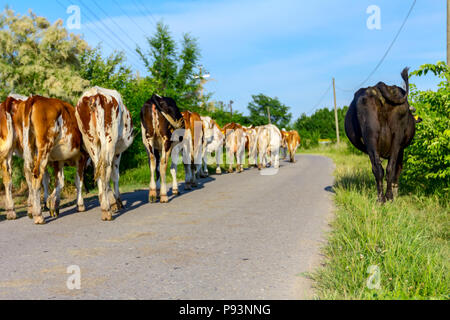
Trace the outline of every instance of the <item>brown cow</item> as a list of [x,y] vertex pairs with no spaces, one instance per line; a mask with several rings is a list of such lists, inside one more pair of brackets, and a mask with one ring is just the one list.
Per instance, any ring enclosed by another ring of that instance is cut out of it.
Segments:
[[197,179],[200,178],[202,162],[203,151],[204,125],[199,113],[188,111],[182,112],[185,126],[185,133],[184,137],[185,141],[185,152],[187,153],[184,164],[185,172],[185,188],[189,190],[193,187],[198,187]]
[[[160,176],[161,181],[160,194],[160,203],[167,203],[168,201],[166,182],[166,173],[167,165],[173,149],[174,145],[179,144],[179,140],[175,141],[174,139],[176,135],[175,131],[184,128],[184,122],[183,117],[173,99],[153,94],[151,98],[145,102],[141,110],[140,116],[141,120],[142,138],[148,154],[150,171],[149,202],[156,202],[157,196],[157,187],[156,182]],[[172,163],[170,171],[173,179],[173,187],[172,192],[174,195],[178,194],[178,186],[176,178],[176,171],[177,159],[172,159]],[[179,139],[183,137],[184,132],[178,135]]]
[[[80,129],[85,146],[93,162],[95,169],[95,175],[94,179],[97,181],[99,192],[99,199],[102,211],[102,220],[107,221],[112,220],[112,211],[118,210],[123,207],[120,197],[119,184],[119,170],[121,155],[132,143],[134,138],[133,133],[133,126],[130,113],[122,101],[121,95],[116,91],[98,87],[93,87],[85,92],[79,100],[76,109],[76,120]],[[114,193],[111,191],[110,184],[111,179],[114,185]]]
[[287,132],[283,131],[282,132],[283,137],[285,140],[285,144],[290,156],[290,162],[295,163],[295,154],[299,145],[300,145],[301,140],[299,135],[297,131],[296,130],[292,130]]
[[85,211],[84,202],[82,196],[83,173],[87,159],[87,155],[82,148],[82,138],[76,122],[74,106],[60,100],[38,96],[32,96],[25,102],[23,111],[23,138],[24,172],[30,184],[30,194],[32,205],[32,214],[35,224],[42,224],[46,222],[42,216],[40,202],[40,186],[45,176],[46,167],[49,162],[53,163],[56,178],[55,189],[48,201],[51,216],[57,216],[59,212],[60,192],[64,185],[64,176],[63,167],[65,163],[76,166],[77,170],[76,184],[77,190],[77,205],[79,211]]
[[[23,115],[25,107],[25,101],[29,98],[16,94],[10,94],[4,102],[0,104],[0,163],[2,167],[3,181],[5,188],[5,208],[8,221],[17,218],[14,208],[14,202],[12,196],[12,156],[14,155],[23,158]],[[48,209],[47,206],[49,179],[47,169],[44,174],[43,182],[44,192],[44,208]],[[28,215],[32,219],[31,198],[29,191],[28,202]],[[28,189],[31,190],[30,182],[27,178]]]

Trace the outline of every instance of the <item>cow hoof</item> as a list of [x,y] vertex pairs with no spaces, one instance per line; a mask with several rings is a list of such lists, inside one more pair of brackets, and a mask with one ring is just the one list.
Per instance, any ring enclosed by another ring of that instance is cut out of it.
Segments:
[[59,209],[49,209],[50,216],[56,218],[59,216]]
[[216,170],[216,174],[221,174],[222,172],[220,168],[217,168]]
[[384,204],[386,202],[386,198],[384,196],[382,197],[378,197],[377,202],[380,204]]
[[37,225],[41,225],[45,224],[45,220],[43,216],[42,215],[34,217],[34,223]]
[[124,206],[121,200],[119,198],[116,202],[116,204],[119,210],[121,210],[125,207]]
[[194,188],[198,187],[198,183],[197,182],[193,182],[192,181],[191,186]]
[[160,203],[168,203],[168,196],[166,195],[161,195],[160,199]]
[[10,210],[6,212],[7,221],[8,220],[15,220],[17,217],[16,212],[14,210]]
[[78,206],[77,207],[77,211],[80,212],[85,212],[86,210],[85,205],[80,205]]
[[30,219],[33,219],[32,208],[30,205],[27,209],[27,214]]
[[192,188],[191,184],[186,182],[185,185],[185,190],[192,190]]
[[396,197],[398,196],[398,192],[399,188],[398,184],[393,184],[392,186],[393,196]]
[[111,211],[115,213],[119,211],[119,209],[117,203],[113,203],[110,207]]
[[149,193],[149,202],[151,203],[155,203],[157,200],[157,194],[156,190],[150,190]]
[[110,211],[106,211],[102,210],[102,221],[112,221],[112,213]]
[[228,173],[233,173],[235,171],[232,169],[228,169]]
[[47,204],[44,204],[43,209],[42,209],[44,212],[49,211],[49,206],[48,208]]
[[173,195],[178,195],[179,193],[178,189],[173,189],[172,192]]

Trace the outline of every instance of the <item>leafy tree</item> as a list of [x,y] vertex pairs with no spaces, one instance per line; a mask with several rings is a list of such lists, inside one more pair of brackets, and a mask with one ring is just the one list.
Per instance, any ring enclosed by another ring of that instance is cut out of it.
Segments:
[[0,99],[4,99],[10,92],[14,92],[26,95],[37,94],[59,98],[74,103],[85,88],[89,85],[89,81],[82,78],[79,73],[80,67],[80,57],[88,48],[88,44],[77,35],[69,34],[63,26],[62,20],[58,20],[52,24],[45,18],[36,16],[31,10],[28,16],[16,14],[11,10],[6,9],[0,16]]
[[244,116],[240,111],[233,111],[233,114],[230,113],[227,106],[221,101],[215,103],[214,110],[210,111],[208,115],[212,117],[220,126],[224,126],[225,124],[233,122],[238,123],[242,125],[248,126],[252,124],[248,116]]
[[253,125],[264,125],[268,123],[267,108],[271,109],[270,110],[270,115],[271,123],[275,125],[280,128],[284,128],[288,127],[292,117],[292,115],[289,111],[290,107],[287,106],[281,103],[278,98],[272,98],[262,94],[257,95],[252,95],[253,101],[248,104],[248,109],[250,113],[249,117]]
[[80,75],[82,78],[90,81],[90,86],[98,86],[117,90],[119,91],[126,87],[128,82],[132,79],[132,74],[131,69],[125,65],[125,56],[123,52],[115,52],[105,59],[101,56],[101,48],[99,47],[92,50],[85,50],[80,57]]
[[[323,109],[316,110],[314,114],[310,116],[303,114],[294,122],[294,127],[299,133],[302,139],[302,146],[308,148],[318,145],[318,139],[330,139],[336,142],[336,137],[335,118],[334,111],[327,108],[321,108]],[[339,132],[341,137],[345,137],[344,123],[345,119],[345,115],[349,107],[345,106],[342,108],[338,108]]]
[[411,84],[410,102],[416,109],[418,115],[424,120],[416,126],[415,136],[410,146],[405,149],[405,153],[404,170],[400,180],[407,185],[410,189],[418,189],[428,193],[448,194],[450,190],[450,86],[449,82],[450,78],[450,71],[448,65],[442,61],[435,64],[427,64],[423,65],[417,70],[411,73],[411,76],[423,76],[430,72],[442,79],[439,85],[437,91],[419,91],[414,84]]
[[184,34],[181,43],[181,51],[179,52],[175,41],[170,33],[168,26],[159,21],[156,27],[156,32],[152,37],[146,38],[149,46],[149,51],[145,53],[142,49],[138,47],[137,51],[148,70],[152,75],[151,80],[158,93],[162,95],[171,97],[177,101],[177,105],[183,110],[187,109],[197,111],[199,107],[199,99],[198,92],[200,88],[200,80],[196,73],[196,69],[200,56],[200,51],[196,39],[192,37],[188,34]]

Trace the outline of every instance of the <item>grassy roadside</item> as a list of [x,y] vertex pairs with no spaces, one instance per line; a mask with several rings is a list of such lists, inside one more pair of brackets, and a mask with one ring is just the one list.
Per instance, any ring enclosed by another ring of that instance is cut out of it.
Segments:
[[[449,264],[450,250],[449,242],[450,208],[448,200],[432,196],[413,194],[401,194],[391,203],[380,205],[376,203],[376,189],[368,156],[351,153],[346,145],[302,151],[306,153],[320,154],[330,157],[336,165],[334,186],[336,210],[331,232],[328,236],[328,244],[322,249],[326,258],[324,266],[311,275],[316,284],[318,299],[446,299],[450,298],[449,285]],[[377,276],[380,280],[377,287]]]

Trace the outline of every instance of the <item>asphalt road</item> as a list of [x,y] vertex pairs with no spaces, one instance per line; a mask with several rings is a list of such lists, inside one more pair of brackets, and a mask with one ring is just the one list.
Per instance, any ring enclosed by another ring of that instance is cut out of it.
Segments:
[[[52,221],[48,216],[46,225],[36,226],[26,216],[14,221],[0,220],[0,299],[305,299],[312,298],[311,282],[302,275],[320,265],[319,249],[323,243],[329,220],[332,216],[332,200],[330,190],[333,180],[332,175],[333,165],[330,159],[318,156],[299,155],[295,164],[282,161],[278,175],[264,176],[255,168],[242,173],[216,175],[203,180],[199,188],[176,197],[169,196],[169,204],[147,203],[148,191],[142,190],[122,195],[127,209],[115,215],[114,222],[102,222],[97,200],[86,202],[87,212],[77,213],[74,207],[65,208],[58,219]],[[71,274],[67,273],[67,268],[72,265],[80,266],[81,289],[69,290],[66,283]]]

